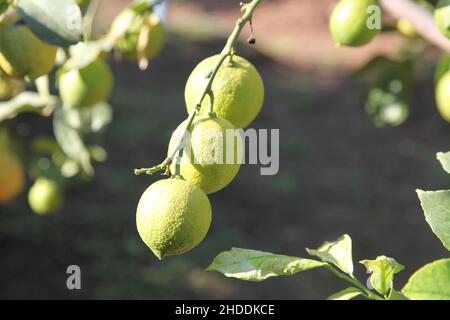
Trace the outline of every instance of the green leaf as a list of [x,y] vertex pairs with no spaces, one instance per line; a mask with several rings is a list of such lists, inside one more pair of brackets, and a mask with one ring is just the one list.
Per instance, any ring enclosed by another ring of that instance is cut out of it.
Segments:
[[233,248],[229,251],[223,252],[214,258],[213,262],[207,269],[207,271],[217,271],[229,277],[250,281],[262,281],[270,277],[283,276],[288,276],[293,275],[299,272],[308,270],[324,266],[325,263],[309,259],[288,256],[253,250]]
[[54,132],[56,140],[61,148],[68,157],[73,160],[76,161],[87,175],[92,176],[94,172],[91,162],[90,154],[88,150],[83,141],[81,134],[77,129],[69,125],[66,118],[66,111],[62,108],[58,108],[55,112],[53,122]]
[[85,67],[94,61],[100,56],[102,52],[108,52],[112,50],[113,44],[108,38],[104,38],[99,40],[87,42],[81,42],[69,48],[71,58],[65,63],[64,68],[67,69],[81,69]]
[[324,242],[317,250],[311,249],[306,249],[309,254],[317,257],[321,259],[322,261],[332,263],[341,270],[346,273],[353,277],[352,245],[352,241],[349,235],[345,234],[334,242]]
[[17,0],[17,4],[19,13],[22,18],[37,36],[46,42],[56,46],[65,47],[78,43],[82,40],[82,18],[81,11],[75,0]]
[[450,259],[441,259],[426,265],[413,274],[401,292],[408,298],[414,300],[450,300]]
[[389,296],[388,300],[408,300],[408,298],[402,294],[402,293],[395,290],[392,290],[390,297]]
[[12,99],[8,101],[4,102],[0,102],[0,122],[7,119],[13,118],[19,114],[25,112],[29,112],[42,113],[47,106],[51,103],[57,103],[56,99],[53,97],[43,97],[39,94],[35,92],[24,91],[19,94]]
[[444,55],[439,61],[436,67],[435,73],[434,77],[435,83],[439,83],[438,82],[446,73],[450,71],[450,55]]
[[394,275],[404,269],[404,266],[398,263],[395,259],[384,256],[379,256],[374,260],[363,260],[359,262],[364,265],[371,274],[370,278],[370,282],[373,288],[382,295],[386,296],[392,291],[393,287],[393,283]]
[[102,102],[92,107],[87,108],[71,109],[64,110],[64,114],[65,120],[67,124],[76,129],[84,133],[99,132],[112,122],[113,112],[111,106],[107,103]]
[[327,298],[327,300],[350,300],[362,294],[361,290],[357,288],[351,287],[349,287],[332,295]]
[[428,191],[416,190],[421,203],[425,216],[427,222],[436,236],[440,239],[444,246],[450,251],[450,190],[436,191]]
[[437,158],[440,162],[442,166],[447,173],[450,173],[450,152],[445,153],[441,152],[437,153]]

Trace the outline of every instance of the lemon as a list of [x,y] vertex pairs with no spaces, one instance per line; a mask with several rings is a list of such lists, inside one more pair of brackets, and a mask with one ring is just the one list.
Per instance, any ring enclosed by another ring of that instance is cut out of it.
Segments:
[[439,29],[446,37],[450,38],[450,0],[439,0],[436,7],[434,14],[436,24]]
[[140,14],[130,9],[126,9],[115,18],[111,27],[111,34],[118,37],[115,43],[115,48],[122,53],[128,58],[136,61],[138,57],[137,48],[141,31],[146,24],[150,27],[150,31],[148,35],[147,45],[145,50],[145,54],[148,59],[154,58],[161,50],[163,46],[165,37],[164,33],[164,29],[160,19],[155,13]]
[[397,30],[403,35],[408,38],[413,38],[417,36],[417,33],[413,25],[407,20],[403,19],[399,19],[397,22]]
[[21,91],[21,90],[20,86],[7,77],[5,76],[0,72],[0,101],[5,100],[7,100],[11,98],[19,92]]
[[[220,68],[212,84],[212,89],[214,112],[220,117],[224,118],[229,121],[237,128],[245,128],[254,120],[261,110],[264,100],[264,85],[261,77],[257,70],[250,62],[243,58],[235,55],[232,59],[227,58]],[[210,75],[218,61],[219,56],[217,55],[208,58],[199,63],[190,75],[185,88],[185,98],[188,112],[190,113],[196,106],[207,84]],[[207,98],[203,102],[201,108],[201,112],[208,112],[211,100]]]
[[436,99],[439,111],[442,116],[446,121],[450,122],[450,71],[443,76],[442,76],[438,82],[436,89]]
[[4,204],[10,201],[23,191],[25,181],[25,173],[22,164],[18,158],[12,153],[5,149],[0,149],[0,203]]
[[32,210],[37,214],[42,215],[54,213],[59,210],[62,206],[64,201],[64,196],[61,190],[59,185],[54,181],[46,178],[38,178],[30,189],[28,194],[28,198],[29,204]]
[[6,0],[0,0],[0,14],[4,13],[7,10],[9,6]]
[[[208,194],[219,191],[228,185],[236,176],[240,168],[239,155],[242,155],[243,149],[243,144],[241,136],[237,134],[233,140],[232,136],[227,137],[227,132],[231,134],[237,133],[235,127],[228,121],[220,117],[202,116],[191,125],[189,139],[185,143],[183,155],[180,161],[180,173],[183,178],[204,190]],[[181,135],[186,123],[184,121],[175,131],[169,144],[168,153],[171,156],[182,136]],[[176,160],[171,163],[171,172],[174,173],[176,168]]]
[[378,34],[380,30],[376,28],[369,28],[368,23],[371,17],[370,6],[378,5],[378,0],[340,0],[332,12],[330,20],[330,30],[335,42],[339,45],[349,46],[353,47],[357,46],[361,46],[369,42]]
[[0,68],[9,76],[20,79],[24,79],[30,81],[47,74],[53,69],[55,63],[57,48],[44,42],[37,37],[32,32],[16,14],[0,22]]
[[207,196],[201,189],[186,181],[178,178],[172,178],[158,181],[148,187],[141,197],[137,208],[136,219],[137,228],[140,236],[145,243],[159,259],[172,255],[182,254],[192,249],[202,241],[208,232],[211,223],[212,215],[211,205]]
[[107,63],[100,59],[97,59],[81,69],[67,69],[63,67],[58,71],[58,85],[62,101],[65,106],[72,108],[89,107],[103,101],[107,100],[111,92],[113,85],[113,75]]

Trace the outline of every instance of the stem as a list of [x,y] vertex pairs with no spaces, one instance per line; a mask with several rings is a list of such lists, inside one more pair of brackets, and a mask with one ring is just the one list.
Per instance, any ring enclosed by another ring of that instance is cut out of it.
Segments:
[[443,35],[438,29],[436,25],[432,14],[416,3],[410,0],[380,0],[380,4],[386,12],[387,12],[396,19],[404,19],[411,23],[418,34],[428,41],[446,52],[450,52],[450,40]]
[[361,290],[362,294],[367,298],[373,300],[385,300],[379,296],[368,289],[358,280],[347,275],[339,271],[332,266],[328,264],[325,266],[337,277],[348,282],[349,282],[356,287]]
[[[210,75],[207,83],[195,107],[189,115],[186,121],[186,124],[181,133],[181,137],[184,137],[189,129],[195,118],[199,113],[202,104],[207,95],[211,93],[212,84],[219,70],[226,58],[234,53],[234,47],[246,23],[252,20],[254,10],[260,4],[262,0],[252,0],[250,3],[242,5],[243,16],[238,20],[235,27],[229,37],[224,48],[221,52],[218,60]],[[182,145],[183,139],[180,139],[172,154],[167,157],[161,164],[155,167],[148,169],[149,172],[155,173],[150,169],[161,167],[160,171],[167,167],[161,166],[165,163],[170,162],[176,157],[178,152],[182,149]],[[147,173],[146,169],[141,169],[139,170],[135,170],[135,174]],[[213,112],[213,106],[210,107],[210,112]]]
[[87,41],[91,39],[92,34],[93,22],[99,6],[99,0],[92,0],[94,1],[90,2],[84,18],[84,37],[85,41]]

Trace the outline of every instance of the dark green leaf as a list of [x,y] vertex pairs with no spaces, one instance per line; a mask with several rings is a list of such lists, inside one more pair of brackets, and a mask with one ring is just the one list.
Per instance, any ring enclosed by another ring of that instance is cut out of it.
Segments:
[[350,300],[362,294],[361,290],[353,287],[349,287],[332,295],[327,298],[327,300]]

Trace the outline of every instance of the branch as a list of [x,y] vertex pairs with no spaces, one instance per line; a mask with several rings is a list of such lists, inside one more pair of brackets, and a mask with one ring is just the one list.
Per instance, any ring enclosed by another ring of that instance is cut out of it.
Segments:
[[386,12],[387,12],[396,19],[404,19],[411,23],[415,29],[417,33],[430,42],[444,51],[450,52],[450,39],[447,38],[440,32],[435,23],[433,15],[425,9],[416,3],[410,0],[380,0],[380,4]]
[[[253,16],[253,12],[262,0],[253,0],[247,4],[241,4],[244,14],[237,22],[235,27],[229,37],[225,46],[221,52],[217,64],[213,69],[206,85],[195,107],[187,119],[186,123],[180,136],[184,137],[200,110],[202,102],[210,92],[213,81],[225,59],[229,56],[233,54],[235,45],[238,39],[240,34],[246,23],[251,22]],[[136,169],[134,174],[138,175],[143,173],[148,174],[152,174],[160,170],[167,170],[167,164],[171,164],[173,160],[182,149],[183,145],[183,139],[180,140],[173,152],[160,164],[152,168]],[[211,105],[210,112],[213,111]]]

